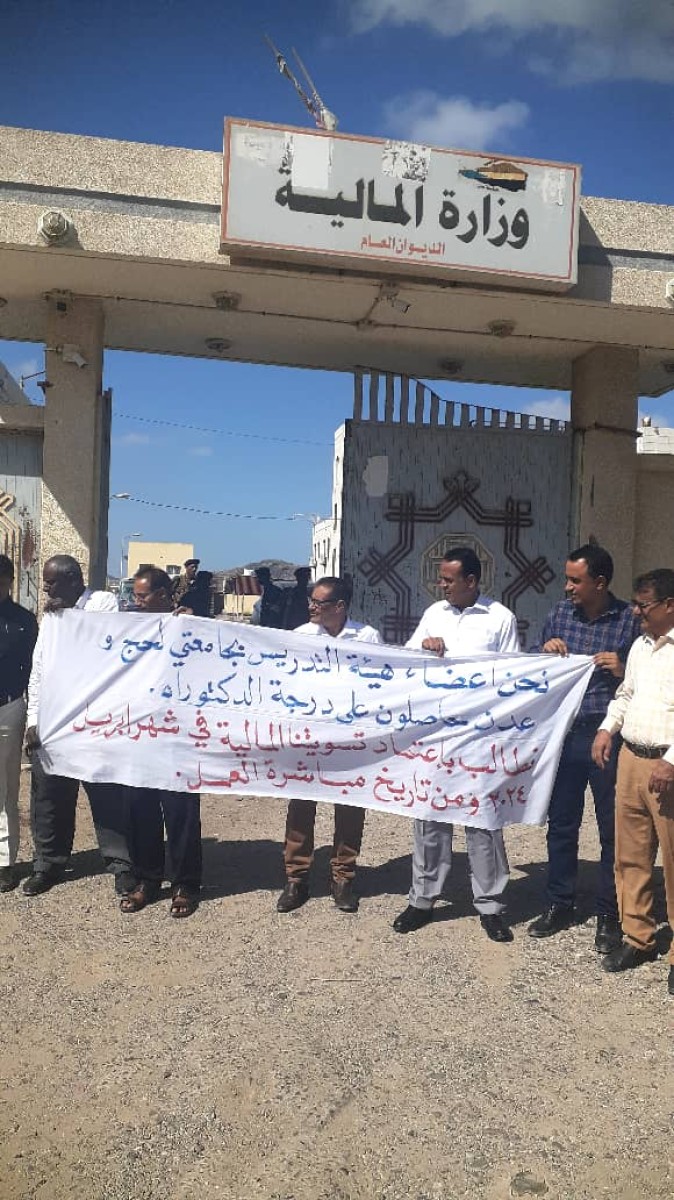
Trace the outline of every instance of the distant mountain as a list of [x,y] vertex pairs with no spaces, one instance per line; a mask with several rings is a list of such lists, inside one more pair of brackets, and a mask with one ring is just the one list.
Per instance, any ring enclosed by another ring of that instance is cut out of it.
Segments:
[[218,570],[214,572],[214,582],[220,590],[223,579],[242,574],[246,571],[252,571],[261,566],[269,567],[273,582],[283,585],[295,585],[294,572],[300,564],[291,563],[284,560],[265,559],[247,563],[246,564]]

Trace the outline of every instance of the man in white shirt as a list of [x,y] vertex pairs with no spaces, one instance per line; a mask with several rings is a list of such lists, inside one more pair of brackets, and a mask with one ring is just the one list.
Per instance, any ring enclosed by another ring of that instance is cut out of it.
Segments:
[[[277,911],[287,913],[303,905],[309,899],[308,876],[313,858],[316,801],[295,798],[289,801],[285,834],[284,855],[287,883],[277,903]],[[309,602],[310,621],[294,631],[316,637],[331,637],[371,643],[382,643],[377,629],[348,619],[348,608],[351,597],[351,585],[345,578],[324,576],[313,585]],[[360,851],[365,815],[364,808],[351,805],[334,805],[335,825],[331,874],[331,894],[337,907],[344,912],[357,912],[358,900],[353,888],[357,857]]]
[[[35,896],[47,891],[60,881],[71,854],[74,837],[78,780],[49,774],[43,769],[39,753],[40,742],[37,730],[42,682],[42,625],[38,634],[28,688],[26,748],[32,759],[31,808],[31,823],[34,846],[33,872],[25,882],[23,889],[27,895]],[[127,839],[127,818],[122,789],[116,784],[85,783],[100,850],[107,871],[115,875],[115,891],[122,896],[133,883]],[[44,621],[57,620],[64,610],[74,608],[92,612],[117,612],[117,601],[111,593],[86,589],[79,563],[69,555],[55,555],[43,565],[43,585],[46,596]]]
[[[658,844],[661,852],[669,925],[674,928],[674,569],[656,569],[635,580],[633,609],[641,615],[643,635],[635,641],[629,653],[624,677],[591,746],[595,764],[604,768],[610,759],[613,736],[620,731],[623,743],[619,754],[616,793],[615,875],[619,914],[625,941],[604,958],[603,968],[613,974],[657,959],[656,923],[653,911],[653,870]],[[669,994],[674,996],[674,943],[670,947]]]
[[[447,553],[440,565],[439,580],[446,599],[430,606],[425,612],[417,629],[407,643],[407,648],[429,650],[441,656],[489,653],[518,653],[520,648],[515,617],[505,606],[480,594],[481,563],[470,547],[455,547]],[[396,917],[392,928],[401,935],[415,931],[432,920],[434,904],[441,896],[451,869],[453,826],[449,823],[415,820],[411,886],[408,907]],[[512,941],[512,932],[504,921],[502,895],[509,877],[509,867],[502,831],[467,827],[465,831],[474,901],[482,926],[490,939],[499,942]]]

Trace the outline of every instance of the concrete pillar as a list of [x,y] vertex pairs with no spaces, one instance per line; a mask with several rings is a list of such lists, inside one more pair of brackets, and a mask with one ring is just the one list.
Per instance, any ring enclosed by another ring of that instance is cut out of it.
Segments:
[[638,416],[638,351],[620,347],[597,347],[574,361],[571,401],[571,415],[574,434],[574,460],[572,532],[571,542],[575,545],[586,542],[592,536],[612,554],[615,563],[614,590],[618,596],[629,598],[634,570],[634,551],[637,491],[636,433]]
[[70,553],[81,563],[85,578],[93,588],[105,586],[107,562],[107,527],[109,492],[110,422],[111,399],[102,392],[103,348],[103,312],[100,302],[57,294],[48,298],[49,309],[46,345],[46,400],[44,429],[41,558],[43,562],[55,553]]

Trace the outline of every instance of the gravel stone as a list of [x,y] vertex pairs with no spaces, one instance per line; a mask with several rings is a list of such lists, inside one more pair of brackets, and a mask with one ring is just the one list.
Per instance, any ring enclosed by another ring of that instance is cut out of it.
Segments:
[[[5,1032],[0,1050],[0,1196],[5,1200],[505,1200],[510,1196],[544,1195],[550,1200],[671,1200],[672,1004],[667,999],[665,958],[620,976],[606,975],[593,948],[592,892],[599,852],[591,818],[583,825],[577,925],[553,938],[537,941],[526,936],[526,925],[542,910],[546,855],[544,830],[513,826],[505,832],[513,871],[507,898],[516,941],[506,946],[487,941],[472,907],[463,833],[457,830],[455,866],[448,900],[425,929],[402,938],[390,925],[407,902],[412,824],[404,818],[368,813],[358,885],[362,900],[357,916],[337,912],[327,887],[333,814],[320,805],[311,901],[294,914],[279,915],[274,908],[283,880],[281,849],[286,806],[274,800],[203,797],[205,888],[201,906],[188,922],[170,920],[168,894],[139,914],[121,915],[111,879],[101,872],[86,802],[80,799],[75,853],[65,882],[43,896],[28,899],[20,890],[0,896],[0,990]],[[24,795],[22,858],[31,854]]]

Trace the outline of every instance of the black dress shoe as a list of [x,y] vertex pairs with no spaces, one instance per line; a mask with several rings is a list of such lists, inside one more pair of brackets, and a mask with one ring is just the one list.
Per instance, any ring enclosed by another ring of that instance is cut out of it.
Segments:
[[122,871],[115,874],[115,892],[117,896],[125,896],[134,891],[139,882],[136,876],[130,872],[126,871]]
[[499,914],[480,915],[480,922],[488,937],[495,942],[503,943],[513,941],[513,933]]
[[672,966],[669,971],[668,978],[668,991],[669,995],[674,995],[674,966]]
[[527,933],[534,938],[544,938],[555,934],[570,927],[574,918],[574,911],[572,906],[551,904],[536,921],[529,925]]
[[309,898],[309,891],[307,882],[302,879],[298,880],[290,880],[286,885],[277,902],[277,911],[281,913],[291,912],[306,903]]
[[18,886],[19,880],[15,867],[10,865],[0,868],[0,894],[14,890]]
[[645,950],[636,947],[625,941],[621,946],[608,953],[602,963],[603,969],[611,974],[634,968],[648,962],[654,962],[658,956],[657,948]]
[[393,923],[393,929],[400,934],[404,934],[418,930],[433,920],[433,908],[423,909],[410,905],[405,910],[396,917]]
[[35,896],[47,892],[62,880],[62,873],[59,869],[49,868],[47,870],[34,872],[25,881],[23,885],[23,891],[26,895]]
[[607,954],[613,950],[619,948],[622,944],[622,932],[620,924],[617,918],[605,915],[598,915],[595,940],[595,948],[599,954]]
[[337,908],[344,912],[353,913],[358,910],[359,900],[354,891],[351,881],[347,880],[333,880],[331,887],[331,893],[335,904]]

